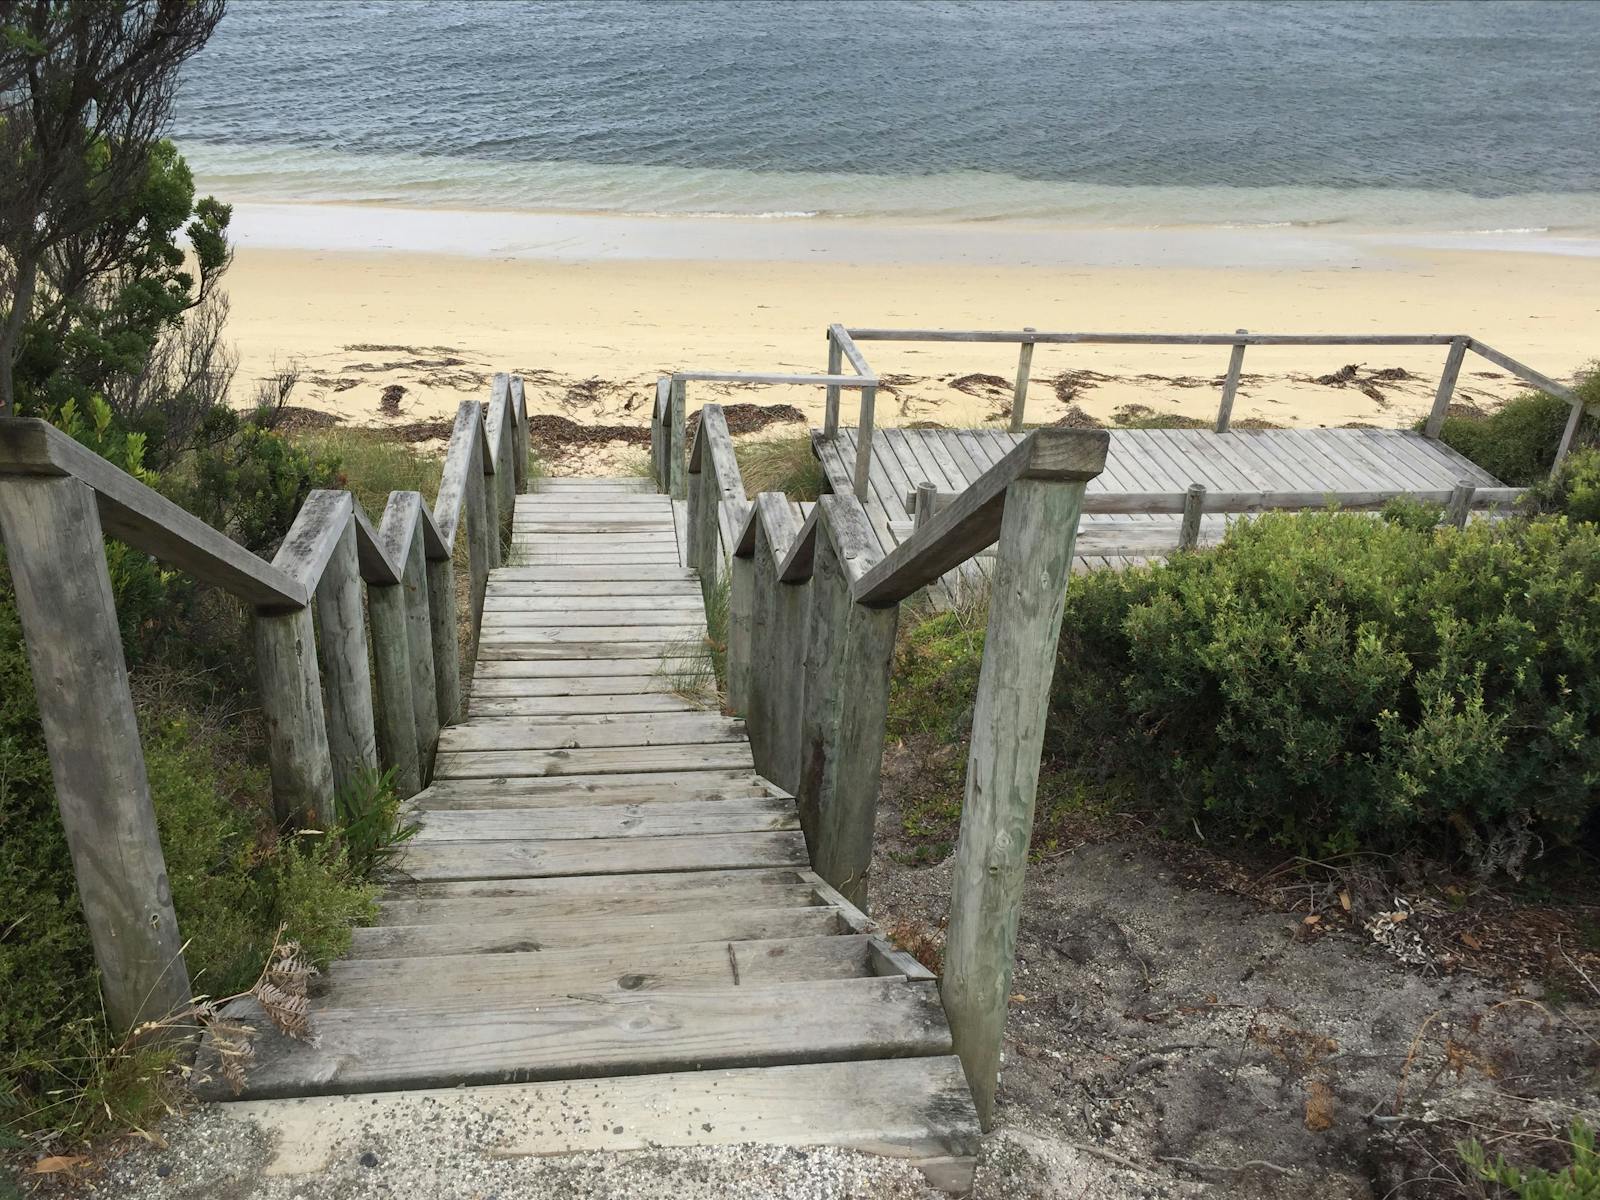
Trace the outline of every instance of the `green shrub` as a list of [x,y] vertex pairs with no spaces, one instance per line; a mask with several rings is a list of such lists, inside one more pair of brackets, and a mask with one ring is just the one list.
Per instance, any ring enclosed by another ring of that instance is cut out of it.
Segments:
[[1574,838],[1595,813],[1600,754],[1600,628],[1594,599],[1600,586],[1600,530],[1552,518],[1433,530],[1346,514],[1271,515],[1234,525],[1216,552],[1176,557],[1160,568],[1079,575],[1070,586],[1052,705],[1050,752],[1060,762],[1084,765],[1091,750],[1101,773],[1118,775],[1139,801],[1184,826],[1275,842],[1310,853],[1410,848],[1465,852],[1481,866],[1516,869],[1537,838],[1549,845]]
[[1534,1167],[1520,1167],[1509,1164],[1502,1154],[1490,1163],[1483,1147],[1476,1140],[1462,1143],[1457,1148],[1462,1161],[1481,1179],[1506,1189],[1521,1200],[1600,1200],[1600,1155],[1595,1152],[1595,1130],[1580,1119],[1575,1119],[1570,1128],[1572,1159],[1570,1165],[1555,1171]]
[[408,842],[421,828],[413,820],[393,787],[393,770],[384,773],[370,772],[351,786],[340,790],[336,798],[339,825],[337,836],[344,849],[351,871],[360,879],[380,878],[388,873]]
[[1531,503],[1541,511],[1564,514],[1574,521],[1600,524],[1600,449],[1582,449],[1569,454],[1558,474],[1535,485],[1532,492]]
[[[1527,393],[1512,399],[1488,417],[1448,416],[1439,432],[1442,441],[1510,486],[1531,486],[1547,476],[1554,461],[1555,453],[1571,411],[1568,402],[1543,393]],[[1593,367],[1581,374],[1573,390],[1587,404],[1600,403],[1600,370]],[[1580,445],[1593,441],[1599,428],[1593,418],[1584,419],[1577,439]]]
[[244,422],[234,437],[219,445],[203,448],[194,454],[188,478],[172,487],[176,501],[253,552],[269,557],[287,532],[310,490],[343,486],[339,461],[310,453],[283,436],[253,421]]

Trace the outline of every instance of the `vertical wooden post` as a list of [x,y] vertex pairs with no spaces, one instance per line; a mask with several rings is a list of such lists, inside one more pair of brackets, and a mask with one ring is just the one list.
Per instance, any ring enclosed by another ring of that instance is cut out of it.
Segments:
[[1064,602],[1086,482],[1023,478],[1008,487],[992,578],[990,615],[975,707],[962,819],[956,854],[942,992],[953,1035],[984,1129],[992,1128],[994,1100],[1015,949],[1018,913],[1032,825],[1041,751]]
[[874,430],[876,387],[861,388],[860,417],[857,433],[857,445],[853,478],[854,495],[865,505],[867,501],[870,482],[871,444]]
[[1179,551],[1193,550],[1197,547],[1200,532],[1206,488],[1200,484],[1190,484],[1185,496],[1178,546]]
[[1432,439],[1438,438],[1450,404],[1467,347],[1468,338],[1458,335],[1451,341],[1433,405],[1423,431],[1425,437]]
[[748,717],[751,705],[752,624],[754,617],[755,561],[753,557],[741,557],[734,553],[730,561],[730,589],[728,623],[728,650],[726,663],[729,708],[735,714]]
[[120,1034],[183,1007],[191,994],[130,691],[94,492],[73,478],[0,476],[0,519],[60,813],[101,980],[108,1022]]
[[[695,467],[692,456],[686,465],[686,531],[685,566],[692,569],[700,567],[701,549],[701,515],[709,497],[706,487],[707,481],[714,481],[714,472],[706,469],[706,452],[703,444],[704,433],[703,424],[697,439],[697,447],[702,457],[700,467]],[[705,591],[705,581],[702,575],[702,591]]]
[[1465,528],[1476,487],[1471,481],[1462,480],[1452,489],[1445,513],[1445,522],[1458,528]]
[[463,493],[463,509],[466,526],[470,601],[471,605],[471,625],[475,648],[480,636],[487,581],[491,567],[491,546],[494,541],[486,503],[486,483],[480,464],[482,441],[475,438],[475,447],[468,468]]
[[498,431],[498,441],[496,475],[499,526],[499,544],[503,547],[509,547],[512,537],[517,490],[515,460],[515,446],[514,423],[508,410],[504,415]]
[[349,789],[378,767],[372,685],[354,519],[349,517],[315,590],[315,609],[319,627],[318,652],[325,698],[327,734],[336,790]]
[[913,514],[913,530],[920,529],[935,513],[935,505],[937,490],[933,483],[924,481],[916,487]]
[[441,725],[455,724],[461,718],[462,702],[460,676],[460,647],[458,614],[453,561],[449,558],[426,560],[426,575],[437,716]]
[[670,494],[673,499],[684,499],[686,495],[686,381],[674,378],[671,385],[668,418],[669,474]]
[[305,820],[326,831],[336,823],[332,764],[316,657],[316,642],[311,608],[284,612],[257,612],[255,618],[255,643],[263,713],[265,719],[275,817],[280,824]]
[[853,497],[825,495],[818,501],[823,511],[818,526],[806,629],[798,806],[815,870],[860,908],[866,907],[891,674],[899,604],[875,609],[853,602],[851,578],[878,559],[877,545],[863,508]]
[[503,561],[502,516],[500,510],[498,482],[495,478],[495,468],[487,439],[484,440],[480,457],[482,476],[482,499],[488,554],[488,565],[491,570],[500,567]]
[[513,376],[510,382],[510,399],[511,443],[514,472],[514,490],[516,494],[525,494],[528,489],[529,430],[523,379],[519,376]]
[[[1227,432],[1231,422],[1231,414],[1237,393],[1246,347],[1245,342],[1233,343],[1215,427],[1217,433]],[[1235,334],[1246,335],[1249,331],[1245,329],[1237,329]]]
[[667,414],[670,409],[671,378],[659,377],[657,383],[656,401],[652,413],[652,446],[651,450],[652,474],[658,492],[665,493],[670,490],[670,480],[667,465]]
[[[1020,347],[1012,410],[1009,427],[1010,432],[1019,433],[1023,431],[1026,397],[1035,343],[1031,341],[1023,341]],[[1035,332],[1034,327],[1025,327],[1024,332]]]
[[394,786],[400,798],[408,798],[421,790],[422,780],[416,730],[404,585],[369,585],[367,592],[368,613],[371,629],[375,690],[375,718],[381,763],[393,773]]
[[[839,385],[828,385],[825,390],[825,409],[823,429],[823,436],[828,439],[836,438],[838,432],[841,398],[841,389]],[[831,327],[827,335],[828,348],[827,365],[827,375],[839,375],[842,370],[842,349],[835,339]]]
[[1584,414],[1585,406],[1580,400],[1571,403],[1571,410],[1556,450],[1550,473],[1551,477],[1558,475],[1563,462],[1569,451]]
[[[409,546],[399,548],[406,554],[402,588],[405,594],[407,642],[410,661],[414,726],[421,780],[425,784],[430,776],[434,750],[440,727],[430,603],[422,531],[419,522],[413,525]],[[407,493],[419,508],[422,498],[416,493]]]

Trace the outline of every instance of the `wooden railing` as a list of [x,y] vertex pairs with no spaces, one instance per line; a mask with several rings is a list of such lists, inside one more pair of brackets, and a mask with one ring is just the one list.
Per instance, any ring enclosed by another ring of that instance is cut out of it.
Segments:
[[0,519],[59,805],[111,1022],[123,1031],[187,1005],[190,989],[136,724],[103,542],[107,535],[231,594],[250,607],[276,818],[329,830],[336,822],[335,794],[373,770],[390,770],[400,794],[411,796],[427,782],[439,729],[461,717],[460,654],[453,553],[458,533],[466,529],[471,628],[476,641],[488,572],[499,564],[515,501],[527,478],[528,425],[522,382],[500,374],[486,406],[470,401],[460,405],[432,508],[415,492],[393,492],[377,528],[347,491],[312,491],[273,560],[264,561],[42,420],[0,420]]
[[[863,342],[1015,343],[1020,347],[1009,427],[1013,433],[1024,429],[1026,395],[1034,350],[1037,345],[1089,344],[1160,346],[1227,346],[1230,352],[1214,428],[1219,434],[1229,429],[1247,347],[1372,346],[1447,346],[1446,358],[1423,435],[1437,439],[1454,393],[1464,356],[1469,350],[1536,388],[1567,402],[1572,408],[1550,468],[1553,474],[1568,453],[1586,407],[1570,388],[1474,338],[1461,334],[1344,335],[1336,334],[1253,334],[1241,329],[1232,334],[1198,334],[1043,332],[1030,328],[1015,331],[929,330],[848,328],[835,324],[828,331],[828,371],[838,373],[846,360],[857,373],[856,383],[862,397],[857,429],[856,495],[865,498],[866,486],[862,465],[868,454],[875,422],[875,396],[878,380],[856,343]],[[830,386],[823,430],[825,438],[838,434],[839,388]]]
[[1109,438],[1100,430],[1037,430],[888,555],[882,553],[861,503],[854,495],[822,495],[803,522],[786,496],[768,492],[747,500],[721,408],[706,405],[685,468],[689,552],[709,595],[726,569],[730,576],[727,682],[729,707],[745,717],[758,771],[795,795],[813,866],[826,881],[860,905],[866,902],[899,603],[969,556],[995,544],[995,578],[974,718],[941,987],[953,1035],[985,1125],[991,1120],[1049,693],[1076,530],[1087,482],[1103,469]]
[[[1197,548],[1201,534],[1201,518],[1206,515],[1241,515],[1277,511],[1300,511],[1335,508],[1341,511],[1375,512],[1402,498],[1443,508],[1441,520],[1457,527],[1465,526],[1471,511],[1507,511],[1529,490],[1511,487],[1481,487],[1464,480],[1451,490],[1408,490],[1345,492],[1211,492],[1198,483],[1179,493],[1110,493],[1086,495],[1081,511],[1086,518],[1098,515],[1181,515],[1180,523],[1079,523],[1077,547],[1079,556],[1122,557],[1161,556],[1170,552]],[[939,492],[926,482],[905,496],[906,509],[915,516],[910,528],[916,529],[956,499],[960,493]],[[901,528],[891,523],[891,532]]]

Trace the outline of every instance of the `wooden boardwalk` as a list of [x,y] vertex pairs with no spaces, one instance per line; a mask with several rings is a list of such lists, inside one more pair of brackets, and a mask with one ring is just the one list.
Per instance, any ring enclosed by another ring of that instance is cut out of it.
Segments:
[[[700,584],[681,564],[672,504],[642,480],[553,479],[517,502],[509,562],[490,574],[468,719],[441,732],[433,782],[414,799],[422,825],[375,927],[357,930],[352,954],[332,967],[313,1009],[314,1045],[263,1031],[242,1098],[271,1126],[283,1099],[458,1088],[512,1123],[514,1153],[749,1141],[844,1145],[915,1160],[937,1184],[959,1191],[970,1182],[979,1127],[932,976],[811,870],[793,799],[756,773],[743,726],[672,691],[705,652]],[[216,1100],[232,1093],[215,1079],[199,1089]],[[378,1101],[308,1100],[326,1107]]]
[[[1320,494],[1448,490],[1464,480],[1483,487],[1499,486],[1493,476],[1441,442],[1410,431],[1387,429],[1297,429],[1289,430],[1233,430],[1221,435],[1207,430],[1112,430],[1105,471],[1088,484],[1087,496],[1148,493],[1182,493],[1197,482],[1213,492],[1308,493]],[[943,494],[963,491],[1026,436],[993,429],[956,430],[876,428],[871,441],[870,492],[863,504],[885,553],[905,538],[913,525],[905,496],[927,481]],[[857,430],[843,426],[834,440],[814,431],[812,437],[833,491],[852,492]],[[1092,545],[1094,536],[1081,536],[1099,525],[1156,522],[1177,527],[1177,518],[1163,514],[1109,513],[1086,516],[1079,530],[1082,543]],[[1125,561],[1080,554],[1074,565],[1079,571],[1119,566]],[[1205,537],[1216,538],[1226,522],[1220,517],[1206,517]]]

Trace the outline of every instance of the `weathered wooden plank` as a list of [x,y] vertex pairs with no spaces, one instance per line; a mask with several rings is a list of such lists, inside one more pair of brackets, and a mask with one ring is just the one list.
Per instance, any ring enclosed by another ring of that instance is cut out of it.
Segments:
[[1433,334],[1372,335],[1368,334],[1175,334],[1080,332],[1041,332],[1026,329],[1015,331],[968,331],[850,328],[847,333],[856,341],[959,342],[1078,344],[1230,346],[1240,342],[1255,346],[1400,346],[1441,345],[1449,343],[1456,334]]
[[494,1130],[496,1153],[517,1157],[589,1152],[614,1153],[663,1147],[751,1143],[802,1146],[829,1145],[911,1162],[943,1190],[959,1195],[971,1190],[978,1134],[957,1062],[950,1057],[921,1057],[901,1060],[834,1063],[568,1081],[542,1085],[504,1085],[460,1091],[406,1091],[376,1096],[311,1098],[292,1105],[248,1102],[224,1106],[219,1112],[245,1119],[275,1141],[280,1157],[270,1168],[274,1174],[288,1174],[283,1158],[305,1165],[303,1174],[316,1174],[345,1148],[343,1131],[370,1123],[386,1126],[425,1125],[437,1113],[464,1106]]
[[570,917],[555,921],[516,919],[500,921],[478,921],[468,925],[383,926],[354,930],[349,960],[544,952],[548,950],[575,950],[587,946],[607,946],[622,949],[634,944],[675,946],[703,942],[722,942],[725,965],[728,942],[831,936],[842,932],[837,909],[812,905],[779,909],[755,909]]
[[481,751],[440,753],[436,773],[443,778],[490,777],[504,775],[552,776],[556,775],[740,767],[752,767],[750,746],[743,741],[689,746],[667,746],[540,751]]
[[374,715],[380,763],[392,772],[395,790],[402,799],[413,795],[422,787],[422,757],[417,739],[405,587],[401,584],[382,586],[370,585],[367,590],[367,606],[371,632],[374,688]]
[[[485,613],[485,626],[492,628],[564,628],[580,621],[584,627],[614,626],[634,627],[666,625],[679,627],[696,623],[701,615],[692,596],[679,601],[644,597],[643,603],[630,608],[576,609],[564,605],[541,608],[516,606],[497,607]],[[607,601],[614,605],[620,602]]]
[[424,549],[417,521],[422,504],[421,495],[415,492],[396,492],[391,494],[381,528],[386,550],[390,557],[405,564],[403,583],[406,619],[405,623],[411,680],[410,688],[421,778],[426,780],[440,724]]
[[479,660],[565,659],[575,654],[594,659],[643,656],[657,659],[687,657],[695,650],[703,648],[704,634],[697,632],[679,639],[660,642],[591,641],[587,642],[555,642],[537,643],[495,639],[480,641]]
[[310,601],[309,587],[268,563],[41,419],[15,418],[0,425],[0,475],[74,476],[92,488],[103,532],[258,607],[301,608]]
[[715,802],[783,794],[747,766],[733,769],[689,769],[667,772],[620,772],[595,776],[574,775],[549,778],[506,776],[485,778],[437,780],[415,800],[420,810],[427,811],[503,808],[561,807],[580,803],[598,805],[699,800]]
[[281,825],[293,822],[328,831],[336,822],[334,779],[316,656],[315,633],[311,609],[304,608],[297,611],[257,613],[254,620],[256,662],[267,741],[275,820]]
[[899,605],[873,609],[853,601],[852,582],[879,560],[879,553],[859,502],[853,496],[823,496],[818,504],[823,516],[814,562],[798,716],[800,760],[794,787],[818,874],[854,904],[864,905],[866,898]]
[[[487,647],[526,644],[542,646],[557,646],[564,643],[606,642],[610,643],[663,642],[701,639],[705,634],[705,623],[681,621],[675,624],[617,625],[572,624],[560,626],[543,626],[512,624],[486,624],[481,633],[480,645]],[[582,614],[575,614],[574,620],[582,620]]]
[[500,698],[482,697],[474,699],[469,706],[469,716],[493,718],[508,717],[531,717],[600,714],[646,714],[696,711],[696,706],[673,693],[658,694],[567,696],[527,696]]
[[119,1035],[189,1004],[190,988],[134,711],[99,518],[90,486],[73,478],[0,476],[0,523],[51,766],[56,799],[101,980],[107,1019]]
[[809,870],[799,866],[752,869],[712,870],[696,872],[661,871],[626,874],[425,882],[406,880],[389,889],[390,898],[416,900],[505,899],[509,898],[540,899],[556,903],[608,902],[615,899],[647,897],[682,891],[699,893],[711,888],[728,895],[727,905],[736,904],[750,889],[787,887],[808,882]]
[[761,832],[707,836],[602,839],[535,842],[445,843],[408,846],[400,866],[419,880],[516,878],[579,874],[618,874],[665,870],[694,871],[807,864],[804,837],[797,832]]
[[315,585],[316,618],[319,629],[318,654],[325,697],[325,720],[336,790],[350,789],[376,770],[378,761],[371,672],[354,523],[347,509],[341,533]]
[[520,719],[478,719],[441,731],[439,751],[492,751],[526,749],[581,749],[606,747],[710,744],[741,741],[746,737],[743,722],[701,712],[630,717],[625,720],[608,720],[604,723],[536,722]]
[[881,606],[897,602],[993,542],[999,530],[1007,486],[1016,479],[1085,480],[1094,476],[1103,465],[1109,438],[1103,430],[1036,430],[998,465],[864,575],[854,591],[858,602]]
[[[377,927],[466,926],[482,922],[547,923],[589,918],[676,913],[727,913],[750,909],[793,909],[822,904],[814,888],[798,882],[776,883],[769,872],[689,872],[667,877],[692,882],[710,874],[720,881],[703,887],[685,886],[654,891],[634,889],[623,893],[550,891],[545,894],[427,899],[381,900]],[[734,881],[745,874],[761,877],[757,882],[739,883]],[[606,876],[602,880],[626,877]]]
[[[1230,428],[1232,411],[1237,393],[1246,347],[1245,342],[1235,342],[1232,347],[1214,428],[1217,433],[1224,433]],[[1240,329],[1237,334],[1246,334],[1248,330]]]
[[536,806],[520,809],[444,809],[428,812],[417,839],[422,842],[509,840],[577,840],[607,837],[648,837],[791,830],[800,827],[793,801],[784,798],[758,798],[712,802],[662,800],[629,804],[592,804],[579,807]]
[[981,1122],[991,1124],[1015,948],[1018,915],[1029,844],[1050,687],[1084,484],[1023,478],[1014,483],[1005,506],[973,722],[961,826],[952,885],[943,997]]
[[[680,993],[552,998],[539,1006],[480,1011],[460,1017],[403,1009],[320,1009],[314,1014],[319,1040],[312,1046],[262,1031],[243,1098],[265,1098],[465,1083],[469,1084],[862,1058],[944,1054],[950,1038],[931,986],[891,978],[814,981],[801,985],[752,986]],[[226,1088],[218,1082],[195,1087],[202,1097],[224,1098]],[[198,1078],[215,1073],[208,1048],[197,1065]]]

